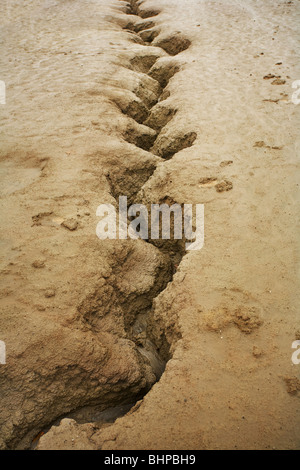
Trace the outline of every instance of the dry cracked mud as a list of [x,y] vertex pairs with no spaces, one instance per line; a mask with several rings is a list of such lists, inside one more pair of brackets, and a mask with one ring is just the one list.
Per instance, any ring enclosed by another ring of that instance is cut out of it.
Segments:
[[[118,0],[31,0],[25,3],[5,2],[2,20],[1,80],[6,82],[6,104],[1,106],[1,256],[1,296],[0,341],[6,341],[6,364],[0,364],[0,449],[274,449],[299,449],[299,365],[292,364],[292,344],[299,335],[297,204],[298,190],[299,109],[290,99],[293,81],[300,76],[296,65],[297,23],[300,13],[297,2],[262,0],[191,1],[167,0],[122,1]],[[186,252],[184,240],[99,240],[96,235],[98,204],[108,203],[118,209],[119,197],[125,195],[130,203],[205,204],[205,244],[201,250]],[[276,76],[277,86],[265,77]]]

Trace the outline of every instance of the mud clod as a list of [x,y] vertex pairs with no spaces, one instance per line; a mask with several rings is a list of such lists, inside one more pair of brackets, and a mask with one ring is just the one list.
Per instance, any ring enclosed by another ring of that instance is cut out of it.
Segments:
[[71,231],[75,231],[78,227],[78,221],[76,219],[72,218],[64,220],[62,224],[61,225]]
[[277,78],[270,84],[275,85],[282,85],[286,83],[286,80],[279,78]]
[[233,318],[233,323],[244,333],[248,334],[252,333],[255,329],[259,328],[262,324],[262,320],[260,318],[258,314],[254,309],[250,309],[240,308],[235,311]]
[[37,268],[35,269],[40,269],[45,267],[45,260],[41,259],[39,259],[35,260],[32,264],[32,267]]
[[233,187],[233,186],[232,182],[228,181],[229,180],[225,180],[215,185],[216,191],[220,193],[222,192],[231,190]]
[[284,379],[287,388],[287,392],[292,395],[296,395],[300,390],[300,382],[298,378],[296,377],[285,376]]

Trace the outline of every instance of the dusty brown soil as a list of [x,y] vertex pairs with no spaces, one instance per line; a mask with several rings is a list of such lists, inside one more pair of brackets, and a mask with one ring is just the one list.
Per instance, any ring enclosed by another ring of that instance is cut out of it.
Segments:
[[[6,105],[1,105],[1,297],[0,340],[6,342],[7,364],[0,364],[0,449],[299,449],[300,365],[292,364],[292,343],[299,338],[298,214],[299,128],[299,107],[292,102],[292,83],[300,77],[297,64],[299,1],[241,0],[212,1],[146,0],[142,2],[113,0],[34,1],[5,3],[2,19],[1,77],[6,82]],[[135,240],[99,240],[96,235],[96,208],[104,202],[118,207],[118,196],[127,195],[129,202],[205,204],[205,243],[202,250],[185,253],[182,243]]]

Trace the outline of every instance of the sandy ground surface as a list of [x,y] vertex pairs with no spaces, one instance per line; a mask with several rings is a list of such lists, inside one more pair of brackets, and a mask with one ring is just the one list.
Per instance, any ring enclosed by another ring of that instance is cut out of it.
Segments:
[[[300,2],[276,0],[188,0],[148,0],[130,5],[120,0],[30,1],[23,4],[1,1],[4,12],[1,22],[1,77],[6,82],[6,105],[1,105],[1,297],[0,339],[6,343],[7,365],[0,365],[0,449],[87,449],[300,449],[300,365],[292,364],[292,343],[300,337],[299,313],[298,236],[299,107],[291,101],[293,82],[300,78],[297,27],[300,17]],[[205,205],[205,243],[202,250],[184,254],[180,244],[151,244],[141,240],[100,241],[96,236],[96,208],[101,203],[117,204],[119,195],[127,195],[130,202],[157,203],[168,201]]]

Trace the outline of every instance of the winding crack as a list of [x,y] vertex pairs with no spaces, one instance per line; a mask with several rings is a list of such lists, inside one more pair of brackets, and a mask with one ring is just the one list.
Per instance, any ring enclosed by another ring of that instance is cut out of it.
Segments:
[[[149,252],[150,259],[134,259],[130,249],[116,254],[116,262],[113,279],[99,284],[97,291],[90,293],[77,308],[81,320],[96,332],[102,330],[103,326],[102,319],[107,311],[115,311],[113,319],[123,318],[127,340],[134,342],[141,360],[150,365],[156,381],[160,378],[170,357],[170,346],[163,332],[156,341],[153,311],[153,303],[171,281],[185,253],[185,240],[140,240],[135,243],[149,243],[153,246]],[[131,121],[123,136],[127,142],[144,150],[148,155],[148,162],[146,166],[138,160],[129,167],[122,169],[122,177],[118,173],[119,167],[109,171],[106,176],[111,188],[111,192],[116,201],[126,190],[129,204],[153,174],[158,163],[170,158],[181,150],[192,145],[198,135],[194,132],[167,138],[163,135],[162,130],[175,115],[177,110],[161,104],[170,94],[166,88],[170,80],[180,69],[179,65],[164,58],[147,52],[132,59],[130,65],[135,72],[142,75],[140,87],[135,92],[136,98],[126,103],[127,100],[116,102],[120,109]],[[132,0],[123,13],[140,18],[138,22],[131,20],[124,27],[136,42],[151,44],[159,35],[159,31],[155,29],[155,21],[147,19],[157,16],[160,12],[156,10],[142,10],[137,0]],[[130,291],[126,287],[130,281],[130,273],[133,269],[143,271],[150,262],[155,263],[155,282],[145,291],[140,292],[138,288]],[[118,411],[113,408],[112,418],[107,408],[105,408],[110,418],[107,422],[111,424],[119,417],[127,413],[130,408],[150,390],[148,385],[137,394],[128,396],[128,391],[114,402],[119,406]],[[176,35],[155,43],[172,57],[188,48],[192,42]],[[89,408],[88,414],[84,414],[84,406],[63,417],[79,418],[83,422],[97,421],[99,410],[96,405]],[[171,205],[176,202],[166,195],[158,202]],[[174,336],[181,337],[178,330]],[[108,400],[107,407],[112,406]],[[99,311],[103,312],[99,318]],[[125,407],[119,407],[127,403]]]
[[[131,65],[137,72],[141,72],[151,78],[152,82],[147,79],[144,83],[146,88],[141,87],[136,93],[139,100],[138,112],[132,111],[137,109],[137,101],[133,101],[123,112],[133,119],[135,123],[130,124],[123,136],[126,141],[163,159],[170,159],[179,151],[191,146],[197,137],[195,132],[184,133],[171,138],[165,136],[161,133],[163,129],[174,116],[177,110],[159,103],[168,97],[169,93],[166,89],[170,79],[180,70],[179,65],[149,54],[137,56],[131,60]],[[162,253],[169,258],[171,266],[171,275],[161,282],[159,293],[164,290],[168,282],[172,281],[174,275],[185,253],[184,240],[174,240],[148,240],[144,241],[152,244]],[[147,340],[147,329],[152,309],[153,302],[157,296],[147,296],[150,301],[147,309],[140,313],[135,312],[135,320],[131,322],[130,327],[129,337],[137,342],[136,333],[144,335],[144,340]],[[161,47],[170,55],[176,55],[189,47],[191,43],[188,39],[175,35],[157,42],[156,46]],[[157,16],[160,12],[156,10],[141,10],[138,0],[131,0],[126,14],[138,16],[143,19]],[[141,36],[155,26],[155,22],[151,20],[138,22],[131,29]],[[113,196],[116,199],[123,194],[116,186],[114,179],[110,177],[109,180]],[[134,195],[140,191],[147,181],[136,178],[134,188]],[[158,202],[171,205],[175,203],[166,195]],[[169,359],[168,353],[169,345],[165,343],[160,349],[164,350],[164,360]],[[157,97],[153,102],[149,102],[147,95],[149,91]],[[148,174],[148,181],[156,169],[156,163]],[[152,42],[157,35],[153,37],[147,37],[148,42]],[[128,194],[128,199],[132,202],[132,194]],[[153,85],[154,80],[158,85]]]
[[[165,159],[172,158],[177,152],[192,145],[198,135],[194,132],[180,134],[172,138],[167,138],[160,132],[174,116],[177,110],[159,103],[169,96],[166,88],[170,80],[180,69],[179,65],[148,54],[137,56],[131,60],[131,65],[137,73],[141,72],[151,78],[152,82],[146,79],[142,87],[135,91],[139,101],[135,101],[122,111],[136,122],[130,124],[123,136],[126,141],[136,146]],[[143,309],[133,309],[126,300],[125,310],[130,311],[130,319],[126,329],[128,337],[135,342],[141,354],[153,363],[153,358],[161,364],[165,364],[170,358],[169,351],[169,345],[166,340],[160,340],[159,346],[150,341],[147,331],[151,326],[153,302],[171,280],[185,254],[184,240],[144,240],[143,243],[150,243],[168,258],[171,267],[170,271],[159,283],[159,291],[151,294],[147,293],[147,307]],[[156,46],[161,47],[170,55],[175,55],[190,47],[191,41],[176,35],[158,42]],[[143,22],[139,22],[132,26],[132,30],[146,42],[151,43],[160,33],[154,29],[155,25],[153,19]],[[155,10],[142,10],[136,0],[131,0],[127,14],[138,16],[143,19],[153,17],[160,13]],[[117,188],[112,178],[109,178],[114,199],[118,199],[123,194]],[[134,193],[137,194],[146,182],[136,178]],[[165,196],[159,202],[171,205],[176,202]],[[148,175],[149,180],[157,167],[153,164],[153,169]],[[148,96],[149,92],[156,97],[151,103]],[[160,373],[156,374],[158,380],[164,369],[160,366]],[[132,201],[132,194],[128,194],[128,198]],[[128,317],[128,312],[124,312],[125,318]],[[137,112],[137,102],[139,104]]]

